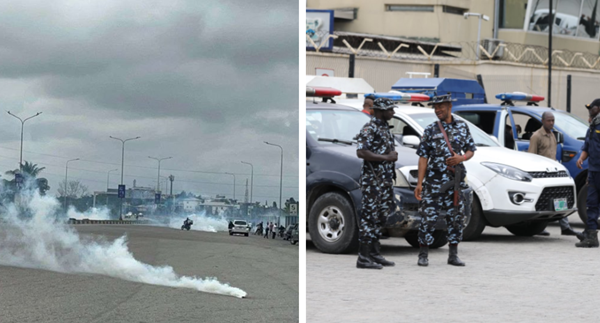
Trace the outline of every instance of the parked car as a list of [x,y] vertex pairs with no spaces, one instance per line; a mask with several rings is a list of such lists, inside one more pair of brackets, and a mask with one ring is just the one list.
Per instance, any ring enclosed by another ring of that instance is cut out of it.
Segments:
[[250,227],[246,221],[244,220],[234,220],[233,223],[234,226],[230,229],[229,228],[229,233],[230,235],[237,234],[243,234],[247,237],[249,235]]
[[[498,142],[469,121],[454,114],[452,116],[466,121],[477,148],[473,157],[465,163],[468,183],[475,193],[470,217],[466,217],[463,240],[477,240],[487,225],[496,227],[503,226],[514,235],[529,236],[542,232],[550,221],[555,221],[577,211],[573,180],[564,166],[545,157],[511,150],[501,147]],[[394,127],[392,131],[400,142],[407,147],[417,148],[425,128],[438,119],[431,108],[406,105],[400,105],[395,111],[394,119],[390,122]],[[344,103],[358,109],[360,100],[345,100]],[[412,185],[416,185],[418,173],[414,171],[408,178]],[[556,210],[553,205],[554,200],[560,200],[562,206]]]
[[[587,218],[586,209],[588,164],[587,159],[583,164],[583,169],[577,168],[576,163],[580,156],[586,132],[589,126],[587,122],[572,114],[552,108],[533,106],[515,106],[511,105],[515,100],[509,100],[513,102],[502,104],[476,104],[464,105],[453,108],[454,112],[475,124],[485,132],[496,137],[502,146],[521,151],[527,151],[529,147],[529,140],[532,134],[542,127],[541,118],[542,113],[547,111],[552,112],[555,118],[554,132],[558,142],[556,159],[568,170],[568,174],[574,178],[579,216],[585,222]],[[504,97],[506,103],[510,97],[505,94],[496,97]],[[517,126],[522,129],[522,133],[517,133]]]
[[[369,116],[353,108],[330,102],[324,102],[315,98],[306,101],[306,148],[307,162],[306,166],[307,214],[307,225],[312,241],[319,250],[328,253],[342,253],[356,250],[358,243],[358,223],[361,210],[361,192],[359,182],[362,160],[357,157],[355,137],[363,126],[370,120]],[[414,247],[418,247],[417,232],[421,218],[418,212],[418,202],[414,196],[414,187],[409,181],[410,174],[417,171],[418,158],[414,150],[399,145],[395,148],[398,152],[396,179],[394,186],[396,208],[383,228],[388,236],[403,237]],[[447,244],[444,221],[439,221],[434,235],[435,241],[433,249]],[[469,190],[462,193],[469,199],[465,204],[470,206],[472,198]],[[307,95],[315,95],[313,90],[310,94],[307,88]],[[466,212],[471,213],[468,206]]]

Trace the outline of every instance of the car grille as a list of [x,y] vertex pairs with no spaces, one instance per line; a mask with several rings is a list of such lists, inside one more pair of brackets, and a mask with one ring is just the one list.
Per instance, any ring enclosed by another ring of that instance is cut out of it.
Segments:
[[559,187],[548,187],[543,190],[536,204],[536,211],[554,211],[554,207],[553,200],[557,198],[566,198],[568,207],[569,209],[573,208],[574,204],[574,194],[572,186],[563,186]]
[[418,179],[418,170],[412,170],[409,172],[411,176],[417,179]]
[[530,175],[534,178],[553,178],[564,177],[568,177],[568,173],[565,171],[561,171],[557,172],[550,172],[552,173],[546,172],[529,172]]

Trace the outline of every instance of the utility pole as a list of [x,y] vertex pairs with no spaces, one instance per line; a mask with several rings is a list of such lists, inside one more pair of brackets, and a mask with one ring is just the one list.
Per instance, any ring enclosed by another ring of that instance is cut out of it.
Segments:
[[171,157],[161,158],[157,158],[149,156],[148,157],[148,158],[153,159],[158,161],[158,167],[157,184],[157,194],[160,190],[160,165],[162,160],[165,160],[173,158]]
[[20,121],[22,126],[21,127],[21,132],[20,151],[20,155],[19,170],[21,174],[22,172],[22,166],[23,164],[22,160],[23,152],[23,135],[24,123],[28,120],[38,116],[43,113],[42,112],[38,112],[38,113],[25,119],[24,120],[10,112],[11,111],[7,111],[8,114],[14,117]]
[[[121,181],[121,185],[123,185],[124,163],[124,152],[125,142],[138,139],[142,137],[140,137],[130,138],[125,140],[118,138],[110,136],[108,136],[112,139],[118,140],[122,142],[122,154]],[[120,201],[119,220],[121,221],[123,220],[122,215],[122,210],[123,198],[121,198]]]
[[68,205],[67,203],[68,193],[68,163],[72,161],[76,161],[81,159],[79,158],[75,158],[77,159],[72,159],[67,161],[66,163],[65,178],[65,196],[64,201],[65,207],[64,205],[65,211],[66,213]]

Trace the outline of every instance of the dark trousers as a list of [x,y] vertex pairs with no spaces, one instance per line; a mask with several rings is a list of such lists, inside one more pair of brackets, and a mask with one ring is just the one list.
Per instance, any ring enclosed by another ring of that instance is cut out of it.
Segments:
[[265,233],[263,237],[264,238],[268,238],[269,231],[268,227],[265,231]]
[[600,172],[588,171],[588,184],[587,207],[587,219],[586,228],[589,230],[598,230],[598,220],[600,213]]

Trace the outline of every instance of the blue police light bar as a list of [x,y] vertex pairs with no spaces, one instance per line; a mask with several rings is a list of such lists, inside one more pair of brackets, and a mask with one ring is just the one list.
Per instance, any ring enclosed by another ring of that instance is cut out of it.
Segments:
[[399,92],[395,93],[371,93],[365,94],[365,97],[371,96],[375,98],[375,99],[380,98],[386,98],[398,102],[425,102],[430,100],[430,96],[424,94],[412,93],[404,93]]
[[511,93],[501,93],[496,95],[495,97],[500,100],[505,101],[513,101],[534,102],[538,102],[542,101],[546,98],[538,95],[534,95],[520,92],[515,92]]

